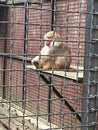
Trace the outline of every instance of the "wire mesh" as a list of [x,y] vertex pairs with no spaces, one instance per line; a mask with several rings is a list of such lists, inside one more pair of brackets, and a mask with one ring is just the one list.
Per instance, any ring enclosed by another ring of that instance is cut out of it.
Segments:
[[[83,67],[90,63],[84,62],[89,56],[84,53],[87,49],[86,44],[90,44],[90,41],[86,41],[87,33],[89,28],[92,34],[92,27],[87,25],[87,19],[88,15],[92,16],[93,8],[89,13],[87,9],[87,5],[89,5],[89,1],[85,0],[50,0],[52,1],[44,0],[34,0],[30,1],[12,1],[0,2],[0,87],[0,130],[37,130],[81,130],[79,129],[88,130],[97,130],[98,128],[98,92],[98,86],[96,90],[97,92],[95,95],[90,95],[84,90],[85,85],[88,92],[89,90],[89,85],[88,81],[90,80],[89,75],[85,76],[86,72],[90,72],[90,68],[85,68]],[[51,70],[51,73],[40,70],[35,70],[26,68],[27,65],[31,65],[31,60],[36,56],[40,56],[40,52],[45,42],[44,38],[44,34],[52,30],[54,30],[59,33],[62,37],[62,42],[65,42],[71,49],[71,59],[72,57],[71,65],[72,69],[66,69],[60,70],[56,74],[54,69]],[[89,116],[89,103],[87,107],[86,103],[89,102],[89,96],[95,96],[94,100],[91,104],[94,109],[95,116],[91,123],[95,123],[91,125],[87,122],[92,115]],[[91,76],[97,78],[97,72]],[[97,58],[93,60],[97,65]],[[86,76],[87,81],[83,80]],[[76,74],[73,77],[73,72]],[[85,103],[83,102],[88,101]]]

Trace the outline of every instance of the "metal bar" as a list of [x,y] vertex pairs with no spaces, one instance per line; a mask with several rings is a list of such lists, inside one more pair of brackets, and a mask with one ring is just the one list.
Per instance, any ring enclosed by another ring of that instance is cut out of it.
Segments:
[[[82,111],[83,111],[82,116],[82,130],[97,130],[96,123],[97,125],[96,121],[97,117],[96,118],[97,108],[97,104],[98,100],[95,95],[97,95],[97,90],[98,74],[97,70],[94,69],[98,66],[98,57],[95,56],[98,55],[98,41],[96,40],[98,37],[98,31],[95,29],[94,28],[97,24],[98,26],[98,15],[95,14],[95,12],[98,12],[98,1],[96,0],[88,0],[87,13],[86,31],[86,36],[85,51],[84,68],[84,72],[83,89],[83,98],[84,96],[83,100]],[[92,40],[95,39],[95,42]]]
[[49,80],[50,84],[47,85],[49,85],[48,94],[48,122],[52,121],[51,120],[50,116],[51,110],[51,89],[52,89],[51,85],[52,81],[51,83],[52,80],[51,76],[49,76]]
[[[6,53],[6,49],[7,39],[6,41],[7,33],[7,25],[8,27],[7,23],[4,23],[4,36],[2,37],[5,37],[4,42],[4,48],[3,52]],[[6,73],[5,75],[6,71],[3,71],[3,93],[2,98],[5,99],[6,98],[6,94],[5,83],[5,77]],[[8,8],[7,7],[3,7],[4,11],[4,19],[2,20],[7,21],[8,13]],[[3,70],[7,69],[6,68],[6,58],[3,54]]]
[[54,8],[55,4],[54,5],[55,1],[56,0],[51,0],[51,10],[52,8],[51,15],[51,31],[55,30],[54,29],[54,14],[55,16],[54,12]]
[[[88,100],[88,129],[91,130],[98,130],[97,126],[98,124],[97,115],[98,111],[97,109],[98,105],[97,107],[98,98],[90,98]],[[92,36],[91,39],[92,37],[91,41],[91,45],[90,52],[91,50],[90,54],[93,55],[94,55],[94,57],[91,57],[90,60],[90,68],[91,66],[94,70],[97,66],[98,68],[98,57],[96,57],[97,54],[98,56],[98,42],[97,40],[95,44],[92,43],[92,39],[97,39],[98,37],[98,29],[96,29],[92,28],[91,35]],[[89,81],[90,79],[89,83],[90,83],[88,90],[89,91],[88,96],[91,97],[92,94],[94,96],[98,94],[97,90],[98,74],[98,70],[92,71],[91,69],[90,74],[90,75],[89,79],[90,77]],[[96,12],[98,14],[98,0],[93,0],[93,7],[92,11],[93,13],[91,26],[93,27],[97,27],[98,25],[98,15],[95,14],[94,13]]]
[[81,117],[80,116],[73,108],[68,102],[65,98],[64,100],[64,98],[56,89],[53,85],[50,84],[52,83],[48,80],[46,78],[43,74],[39,73],[41,78],[42,78],[42,79],[48,86],[49,88],[51,86],[54,93],[57,95],[55,96],[58,96],[63,103],[64,101],[64,103],[67,107],[72,113],[75,117],[76,115],[76,117],[81,123]]
[[[25,21],[24,30],[24,57],[26,57],[27,53],[27,46],[28,32],[28,1],[24,3],[25,8],[24,15],[24,23]],[[23,82],[22,95],[22,100],[23,100],[22,104],[22,108],[26,109],[25,108],[26,91],[25,87],[26,77],[26,61],[27,60],[23,59]]]
[[[92,18],[91,13],[89,13],[87,14],[86,27],[86,33],[85,46],[85,50],[84,57],[85,55],[84,62],[84,74],[83,78],[84,76],[83,81],[83,90],[82,97],[86,97],[87,98],[83,98],[82,105],[82,112],[83,110],[82,117],[82,130],[86,130],[88,129],[87,126],[88,119],[87,118],[88,112],[87,114],[88,108],[88,101],[87,97],[88,93],[89,77],[89,73],[90,65],[89,63],[90,59],[90,48],[91,34],[91,24]],[[87,12],[91,12],[93,3],[92,4],[92,0],[88,0],[87,11]]]

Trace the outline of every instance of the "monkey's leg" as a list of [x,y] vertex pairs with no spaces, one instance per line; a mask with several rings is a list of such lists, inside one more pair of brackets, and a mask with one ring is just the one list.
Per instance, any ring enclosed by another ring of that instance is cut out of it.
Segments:
[[52,63],[51,59],[43,59],[45,60],[41,60],[40,64],[40,68],[44,69],[45,70],[53,69],[52,68]]
[[55,62],[55,69],[68,69],[70,65],[71,61],[70,57],[58,57]]

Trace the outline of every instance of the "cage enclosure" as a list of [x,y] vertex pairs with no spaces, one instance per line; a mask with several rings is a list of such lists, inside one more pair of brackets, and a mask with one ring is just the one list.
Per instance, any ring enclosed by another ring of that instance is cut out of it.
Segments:
[[[29,0],[24,1],[20,0],[9,0],[5,1],[0,0],[0,130],[98,130],[98,64],[98,1],[96,0]],[[45,66],[46,64],[51,62],[51,69],[47,69],[39,68],[34,69],[31,61],[37,56],[39,56],[39,62],[41,62],[43,56],[47,57],[52,59],[52,63],[49,59],[45,62]],[[61,60],[63,56],[65,59],[64,63],[66,64],[67,58],[71,58],[71,63],[69,68],[55,69],[55,60],[60,56],[60,65],[63,64]],[[59,43],[62,43],[68,50],[68,46],[71,51],[70,55],[68,54],[65,56],[62,52],[59,47]],[[51,41],[51,36],[49,37],[50,39],[45,39],[45,34],[50,31],[54,31],[52,42]],[[48,41],[52,43],[52,52],[48,54],[47,46]],[[55,33],[59,34],[60,39],[55,39]],[[43,54],[41,56],[42,48],[46,47],[44,50]],[[55,53],[55,48],[58,48],[59,52]],[[57,43],[57,46],[54,44]]]

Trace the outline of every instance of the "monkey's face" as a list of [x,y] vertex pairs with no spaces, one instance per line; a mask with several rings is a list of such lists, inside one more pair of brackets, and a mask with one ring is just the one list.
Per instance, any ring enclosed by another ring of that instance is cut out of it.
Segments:
[[45,45],[46,46],[50,48],[57,47],[61,44],[60,40],[61,36],[55,32],[53,31],[51,31],[49,32],[44,35]]
[[53,38],[54,37],[48,37],[44,39],[45,41],[45,45],[49,47],[58,47],[61,43]]
[[50,47],[53,41],[52,37],[47,37],[43,40],[45,40],[45,45],[49,47]]

